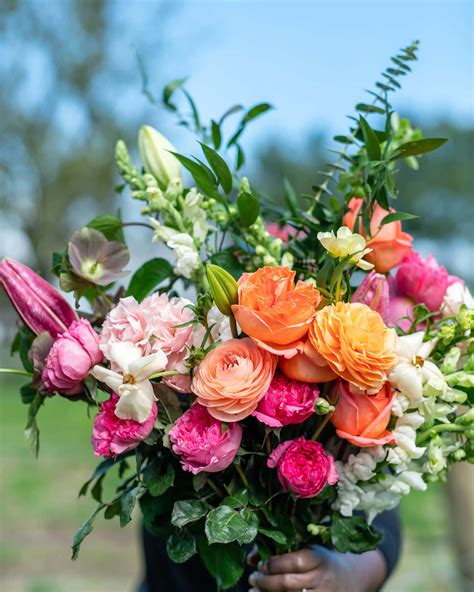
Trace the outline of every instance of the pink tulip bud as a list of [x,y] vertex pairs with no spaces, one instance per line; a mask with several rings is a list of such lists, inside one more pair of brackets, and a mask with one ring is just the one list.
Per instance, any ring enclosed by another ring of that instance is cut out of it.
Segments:
[[66,330],[73,321],[77,320],[77,315],[64,298],[45,280],[26,266],[11,258],[5,258],[0,264],[0,282],[19,315],[27,326],[37,335],[46,331],[54,338]]
[[390,294],[388,282],[385,276],[374,271],[371,271],[366,277],[359,287],[354,293],[352,297],[352,302],[361,302],[380,314],[385,322],[387,322],[390,303]]

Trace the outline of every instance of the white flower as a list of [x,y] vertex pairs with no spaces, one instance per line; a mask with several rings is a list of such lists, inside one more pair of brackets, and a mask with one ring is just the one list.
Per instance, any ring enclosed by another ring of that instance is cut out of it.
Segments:
[[333,231],[329,232],[319,232],[316,237],[333,258],[340,259],[344,259],[350,257],[349,261],[365,271],[370,270],[375,266],[362,259],[365,255],[373,250],[366,247],[366,241],[364,237],[356,233],[352,233],[348,227],[343,226],[338,229],[336,236]]
[[233,338],[232,333],[229,321],[229,317],[221,313],[215,304],[214,304],[208,312],[207,319],[209,327],[212,327],[211,333],[213,338],[216,342],[218,340],[225,341]]
[[157,219],[153,217],[149,217],[149,224],[153,227],[154,231],[152,242],[162,242],[166,243],[174,237],[178,232],[178,231],[170,227],[161,224]]
[[427,360],[427,358],[436,344],[435,340],[423,343],[424,333],[421,331],[416,333],[399,337],[397,341],[396,352],[398,359],[397,363],[390,372],[388,376],[389,382],[415,405],[421,403],[423,396],[423,385],[428,381],[438,377],[442,377],[441,371],[435,364]]
[[147,420],[151,413],[154,399],[153,387],[149,379],[153,375],[164,370],[168,362],[166,355],[160,350],[150,355],[142,356],[141,350],[130,342],[118,342],[110,345],[110,361],[122,371],[119,373],[98,365],[93,368],[92,373],[97,380],[103,382],[116,392],[120,398],[115,409],[116,416],[122,419],[131,419],[141,423]]
[[173,250],[176,261],[174,271],[177,275],[190,279],[192,272],[198,268],[200,264],[199,254],[196,249],[195,243],[192,236],[186,233],[178,231],[162,224],[154,218],[149,218],[150,223],[154,228],[154,233],[153,242],[161,241],[165,242],[167,246]]
[[466,285],[460,281],[452,284],[447,288],[444,298],[442,310],[446,316],[455,315],[459,313],[462,305],[464,304],[469,308],[474,308],[474,299]]
[[172,153],[176,151],[173,145],[161,134],[151,126],[145,125],[140,130],[138,140],[140,156],[146,172],[154,176],[159,184],[161,189],[166,190],[170,182],[181,178],[181,164]]
[[396,446],[388,449],[387,460],[390,464],[397,466],[397,473],[405,470],[412,459],[419,459],[424,453],[426,448],[416,446],[416,430],[425,422],[425,418],[419,413],[408,413],[399,418],[392,432],[396,442]]
[[183,218],[187,221],[191,222],[193,226],[193,234],[194,240],[198,242],[198,244],[202,244],[205,240],[210,228],[207,222],[207,214],[202,208],[203,195],[198,192],[196,188],[192,188],[187,194],[184,201]]

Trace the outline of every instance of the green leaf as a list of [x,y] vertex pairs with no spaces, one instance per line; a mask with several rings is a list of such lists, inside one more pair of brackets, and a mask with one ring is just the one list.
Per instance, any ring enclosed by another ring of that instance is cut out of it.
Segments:
[[175,502],[176,492],[170,489],[159,497],[153,497],[146,493],[140,497],[140,508],[142,513],[144,527],[150,532],[156,536],[165,537],[169,536],[173,531],[174,527],[170,524],[170,518],[173,506]]
[[246,507],[245,507],[240,510],[240,516],[244,519],[248,526],[248,527],[244,534],[238,538],[238,542],[243,545],[249,544],[254,541],[257,535],[259,522],[257,514]]
[[27,383],[29,384],[25,384],[20,387],[20,391],[22,402],[22,403],[26,404],[30,404],[34,399],[37,393],[37,389],[33,388],[32,383]]
[[437,149],[448,141],[446,138],[426,138],[405,143],[399,146],[396,151],[391,157],[390,160],[394,160],[422,154],[433,151]]
[[381,108],[374,105],[371,105],[362,103],[358,103],[356,106],[356,110],[362,112],[369,113],[373,113],[384,114],[385,110]]
[[38,457],[39,451],[39,429],[37,424],[36,417],[40,408],[44,404],[45,397],[38,392],[37,392],[34,398],[29,405],[28,412],[27,423],[25,427],[25,437],[36,457]]
[[100,503],[102,502],[102,485],[105,474],[103,474],[97,480],[91,490],[91,495],[94,499]]
[[222,203],[224,199],[219,193],[217,187],[217,181],[210,169],[203,164],[178,153],[170,151],[192,175],[197,184],[204,192]]
[[261,528],[258,529],[260,533],[276,542],[281,545],[286,545],[287,543],[287,538],[284,533],[278,530],[268,529],[259,527]]
[[218,123],[217,123],[213,120],[211,120],[211,130],[213,143],[216,150],[218,150],[220,146],[222,141],[222,137],[220,127]]
[[132,513],[135,506],[136,501],[139,491],[139,487],[134,487],[134,488],[126,492],[122,495],[120,499],[121,503],[120,522],[120,526],[123,528],[130,522]]
[[204,517],[209,511],[210,507],[207,503],[197,499],[190,499],[188,500],[183,500],[177,501],[174,505],[171,517],[171,523],[176,527],[181,528],[187,524],[198,520]]
[[145,263],[135,272],[130,281],[126,294],[126,296],[134,296],[139,303],[155,288],[162,282],[173,275],[173,269],[169,262],[161,258],[154,258]]
[[12,354],[18,352],[23,366],[26,371],[32,373],[34,370],[33,366],[29,358],[29,352],[31,348],[33,342],[35,338],[35,334],[25,325],[22,325],[18,331],[17,335],[12,346]]
[[401,212],[393,212],[384,217],[381,222],[380,225],[381,226],[391,223],[391,222],[407,220],[413,219],[419,217],[417,216],[412,214]]
[[365,518],[361,516],[344,517],[338,514],[333,514],[332,523],[330,529],[332,543],[337,551],[344,553],[348,552],[357,553],[363,553],[376,548],[382,539],[381,533],[374,528],[369,526]]
[[217,544],[209,545],[203,536],[198,539],[198,551],[208,571],[215,579],[217,584],[220,588],[227,589],[235,585],[243,575],[245,563],[245,548],[236,543],[226,544]]
[[81,544],[86,536],[87,536],[92,532],[93,528],[93,523],[96,517],[99,512],[103,507],[101,504],[79,528],[76,532],[73,538],[72,551],[72,555],[71,559],[76,560],[78,556]]
[[250,193],[246,192],[239,193],[237,200],[237,204],[239,215],[240,221],[243,227],[248,227],[252,225],[256,220],[260,212],[260,205],[256,197]]
[[372,161],[377,161],[381,159],[381,152],[380,145],[378,141],[377,137],[373,130],[363,116],[360,116],[359,121],[360,126],[364,137],[364,141],[368,157]]
[[196,105],[190,94],[184,89],[182,89],[182,91],[186,98],[191,108],[192,113],[196,131],[198,131],[199,132],[202,128],[200,121],[199,113]]
[[107,214],[96,217],[87,224],[87,227],[95,229],[99,231],[109,240],[113,240],[121,242],[124,242],[123,227],[122,221],[119,217]]
[[291,212],[295,216],[297,216],[299,207],[297,194],[295,190],[289,180],[285,177],[283,180],[285,192],[286,201]]
[[119,499],[112,502],[114,503],[109,504],[105,510],[104,514],[104,518],[108,520],[109,520],[116,516],[120,514],[121,508],[121,503],[120,499]]
[[218,543],[229,543],[245,537],[251,527],[243,517],[235,510],[227,506],[223,505],[211,511],[207,516],[205,527],[205,531],[209,544]]
[[242,120],[242,124],[246,124],[253,119],[272,109],[273,109],[272,105],[265,103],[260,104],[256,105],[247,111]]
[[234,114],[243,110],[243,106],[241,105],[234,105],[225,112],[224,113],[221,117],[219,121],[219,127],[224,122],[226,118]]
[[233,184],[232,176],[231,172],[224,159],[214,150],[208,146],[202,143],[200,143],[205,156],[212,169],[216,175],[225,193],[228,194],[231,192]]
[[249,490],[245,489],[235,491],[232,495],[227,497],[222,501],[222,505],[226,505],[232,508],[240,508],[248,504],[248,491]]
[[176,106],[171,102],[171,98],[175,91],[183,86],[187,80],[187,78],[177,79],[172,81],[165,86],[163,90],[162,97],[163,102],[167,108],[173,111],[177,110]]
[[175,472],[173,466],[168,462],[164,473],[162,473],[162,467],[160,463],[155,463],[146,467],[143,473],[143,481],[148,490],[149,494],[153,497],[157,497],[161,495],[173,485],[175,476]]
[[94,471],[90,479],[85,482],[82,486],[79,492],[79,497],[85,495],[86,495],[89,485],[96,479],[106,474],[108,470],[118,462],[118,459],[106,459],[99,464]]
[[175,530],[167,540],[166,546],[168,555],[171,560],[176,563],[183,563],[190,559],[197,551],[195,538],[191,533],[186,530]]

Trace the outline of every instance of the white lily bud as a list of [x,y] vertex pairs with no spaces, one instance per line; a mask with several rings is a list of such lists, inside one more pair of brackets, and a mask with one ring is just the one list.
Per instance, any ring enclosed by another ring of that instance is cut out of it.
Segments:
[[181,180],[181,166],[179,162],[171,153],[176,151],[173,145],[161,134],[151,126],[145,125],[140,130],[138,138],[138,142],[140,155],[145,171],[155,177],[161,189],[166,190],[170,182],[177,179]]

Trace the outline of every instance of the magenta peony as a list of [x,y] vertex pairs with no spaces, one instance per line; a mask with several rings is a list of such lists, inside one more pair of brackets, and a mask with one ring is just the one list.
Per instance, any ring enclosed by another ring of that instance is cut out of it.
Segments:
[[390,302],[390,296],[389,285],[385,275],[377,273],[376,271],[371,271],[362,282],[351,298],[351,302],[361,302],[380,314],[386,323],[388,319]]
[[62,394],[73,395],[81,393],[83,388],[81,383],[88,375],[93,367],[102,361],[103,355],[99,348],[99,337],[90,324],[86,319],[80,319],[72,323],[67,330],[55,340],[48,354],[42,374],[42,380],[47,391],[52,392],[56,391]]
[[93,435],[91,439],[94,450],[94,454],[106,458],[114,457],[137,447],[140,442],[149,436],[152,430],[157,414],[157,403],[153,402],[152,412],[146,421],[142,423],[129,419],[126,420],[118,418],[115,414],[115,409],[119,398],[114,392],[110,398],[101,404],[99,412],[94,419]]
[[310,417],[314,411],[314,404],[319,394],[319,390],[316,385],[312,385],[302,382],[290,380],[281,375],[275,375],[265,395],[258,405],[256,410],[252,415],[256,417],[260,422],[272,427],[281,427],[285,425],[301,423]]
[[242,427],[237,423],[232,423],[226,426],[211,416],[205,407],[195,402],[177,421],[168,434],[172,445],[173,452],[179,456],[184,470],[197,474],[201,472],[218,472],[224,470],[233,462],[242,438]]
[[323,446],[317,442],[299,437],[299,438],[281,443],[271,454],[267,462],[268,468],[277,468],[278,478],[284,490],[290,492],[298,498],[310,498],[319,494],[326,485],[332,485],[337,482],[338,476],[333,457],[325,453]]

